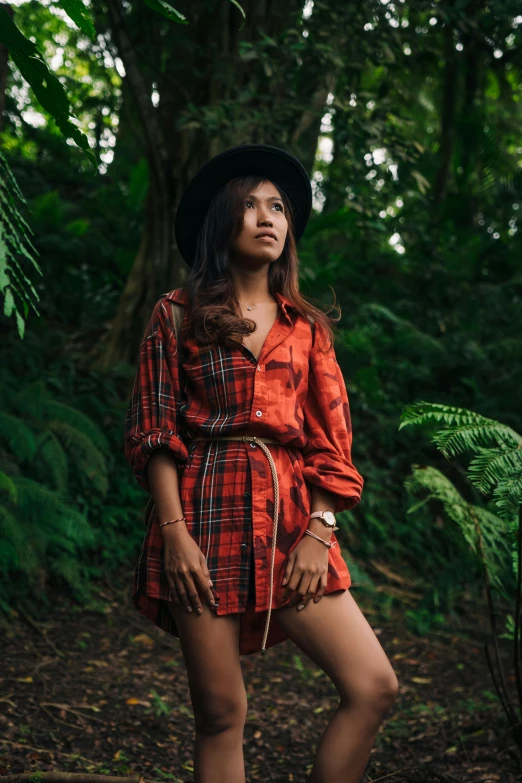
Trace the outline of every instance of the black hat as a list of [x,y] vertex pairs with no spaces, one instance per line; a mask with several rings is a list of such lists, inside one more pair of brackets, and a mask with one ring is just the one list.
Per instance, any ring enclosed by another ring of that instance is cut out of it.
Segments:
[[192,266],[195,255],[198,235],[212,200],[219,189],[228,181],[238,176],[264,175],[286,194],[292,204],[294,212],[294,232],[296,243],[302,237],[309,218],[312,205],[312,193],[310,180],[305,168],[297,158],[285,150],[274,146],[262,144],[245,144],[233,147],[213,157],[200,169],[187,186],[181,198],[177,211],[175,223],[175,236],[179,251],[187,263]]

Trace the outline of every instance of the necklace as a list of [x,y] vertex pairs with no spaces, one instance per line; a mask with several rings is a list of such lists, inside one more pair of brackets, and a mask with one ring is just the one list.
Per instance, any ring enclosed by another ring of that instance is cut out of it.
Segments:
[[258,305],[251,306],[241,305],[244,306],[247,310],[251,311],[250,310],[254,309],[262,304],[266,303],[270,301],[274,301],[272,297],[270,300],[266,300],[265,302],[258,303]]

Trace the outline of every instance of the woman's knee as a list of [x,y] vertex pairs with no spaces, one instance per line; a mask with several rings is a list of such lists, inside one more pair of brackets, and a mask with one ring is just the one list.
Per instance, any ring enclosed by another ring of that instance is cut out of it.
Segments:
[[247,697],[245,689],[236,693],[226,693],[219,689],[209,689],[204,693],[200,693],[193,701],[193,705],[196,731],[209,735],[213,735],[232,730],[243,730],[247,713]]
[[337,686],[342,702],[348,706],[357,705],[378,715],[386,714],[396,700],[399,690],[399,682],[394,671],[391,667],[380,671],[359,675],[354,683],[353,678],[342,679],[341,683]]
[[[208,607],[204,607],[203,614],[198,617],[187,617],[186,610],[172,603],[170,607],[179,631],[181,644],[185,660],[196,728],[200,733],[215,734],[244,726],[247,710],[247,696],[244,684],[238,651],[238,632],[239,616],[214,616]],[[219,658],[214,655],[217,648],[220,652]]]

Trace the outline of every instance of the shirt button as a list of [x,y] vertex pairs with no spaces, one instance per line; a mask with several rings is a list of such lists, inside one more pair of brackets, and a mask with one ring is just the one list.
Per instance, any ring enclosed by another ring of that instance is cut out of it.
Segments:
[[245,552],[247,548],[247,544],[243,543],[241,545],[241,551]]
[[252,442],[250,444],[251,448],[255,449],[256,448],[256,444]]
[[261,415],[262,417],[262,412],[263,411],[260,410],[256,411],[256,416],[260,417]]

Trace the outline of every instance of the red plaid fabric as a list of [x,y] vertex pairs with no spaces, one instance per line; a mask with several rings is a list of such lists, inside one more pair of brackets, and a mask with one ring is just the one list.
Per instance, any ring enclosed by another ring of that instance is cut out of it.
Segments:
[[[155,306],[140,348],[140,359],[125,423],[125,455],[139,484],[149,492],[145,472],[146,462],[156,448],[169,448],[177,462],[180,496],[187,527],[205,556],[216,593],[217,615],[240,614],[239,654],[250,654],[260,650],[268,606],[274,499],[270,467],[265,454],[257,445],[233,441],[192,442],[191,437],[247,434],[278,439],[282,445],[268,445],[276,464],[280,494],[271,622],[265,648],[288,639],[272,610],[285,606],[282,581],[286,559],[308,529],[312,483],[336,494],[335,512],[351,509],[360,501],[364,481],[351,461],[352,430],[346,386],[332,346],[326,355],[317,349],[323,330],[317,325],[314,337],[308,317],[301,315],[287,298],[277,293],[278,315],[257,359],[246,346],[201,348],[192,338],[176,340],[169,301],[187,303],[187,293],[180,288],[162,296]],[[132,601],[137,609],[168,633],[180,636],[167,606],[168,584],[164,570],[162,536],[153,506],[133,578]],[[349,588],[352,580],[338,545],[329,551],[327,593]]]

